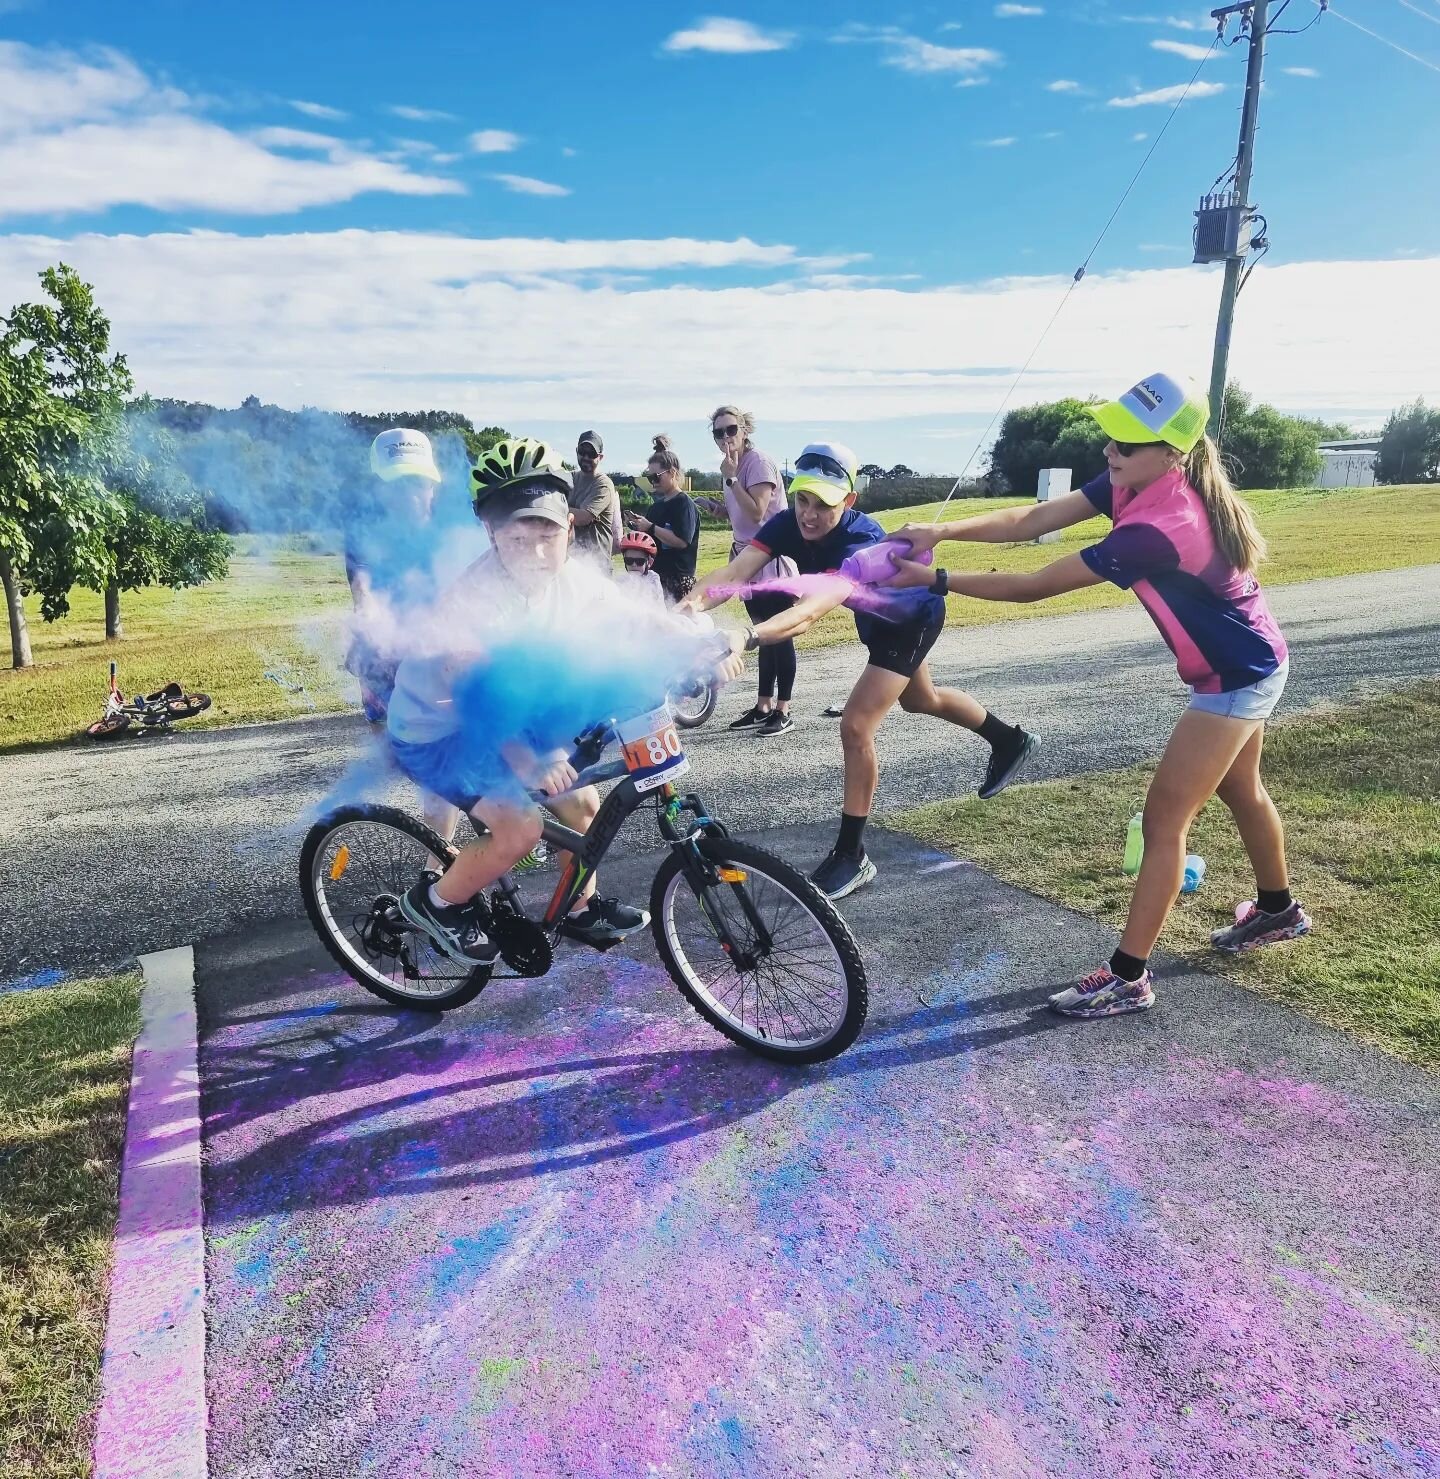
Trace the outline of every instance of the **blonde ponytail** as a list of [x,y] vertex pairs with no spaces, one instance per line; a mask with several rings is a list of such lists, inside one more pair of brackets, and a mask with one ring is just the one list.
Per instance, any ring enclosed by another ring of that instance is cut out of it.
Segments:
[[1208,433],[1183,459],[1186,476],[1203,501],[1215,544],[1230,563],[1241,572],[1252,573],[1267,555],[1266,541],[1259,530],[1251,510],[1234,488],[1222,465],[1218,449]]

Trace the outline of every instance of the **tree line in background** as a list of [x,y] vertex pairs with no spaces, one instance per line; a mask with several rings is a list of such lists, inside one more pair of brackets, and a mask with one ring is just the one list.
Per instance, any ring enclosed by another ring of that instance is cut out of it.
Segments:
[[[172,399],[132,398],[133,381],[123,355],[110,349],[110,326],[88,286],[64,263],[40,273],[44,301],[18,305],[0,320],[0,564],[14,667],[33,662],[22,596],[37,595],[46,622],[65,615],[75,586],[104,596],[107,638],[121,635],[120,596],[148,585],[185,588],[226,574],[232,532],[332,532],[377,496],[368,471],[369,444],[378,431],[409,425],[431,436],[442,473],[464,480],[467,463],[509,433],[449,411],[401,411],[369,414],[285,409],[250,396],[234,409]],[[1079,399],[1067,399],[1010,410],[990,454],[989,473],[955,490],[960,497],[1033,492],[1044,467],[1070,467],[1076,485],[1103,471],[1105,438]],[[1284,415],[1231,384],[1226,391],[1223,450],[1243,487],[1302,487],[1312,484],[1321,466],[1316,444],[1353,435],[1347,426]],[[1382,433],[1376,468],[1379,482],[1440,482],[1440,410],[1418,400],[1392,412]],[[935,501],[951,492],[950,477],[922,477],[905,465],[867,464],[866,508],[885,509]],[[688,469],[695,491],[719,491],[718,471]],[[645,501],[633,475],[613,477],[626,504]]]

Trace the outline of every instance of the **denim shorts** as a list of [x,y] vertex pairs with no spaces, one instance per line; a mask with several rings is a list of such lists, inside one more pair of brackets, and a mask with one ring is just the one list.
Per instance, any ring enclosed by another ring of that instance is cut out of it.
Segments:
[[1288,676],[1289,663],[1287,657],[1274,672],[1258,682],[1229,692],[1200,693],[1193,690],[1189,708],[1245,721],[1261,721],[1269,718],[1281,699]]

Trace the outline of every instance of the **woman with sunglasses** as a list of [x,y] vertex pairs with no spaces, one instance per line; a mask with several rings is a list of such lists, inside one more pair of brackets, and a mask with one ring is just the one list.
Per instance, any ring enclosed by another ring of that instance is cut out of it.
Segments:
[[[775,462],[753,445],[754,416],[727,404],[711,414],[711,432],[722,457],[723,501],[705,498],[695,501],[712,516],[726,518],[732,527],[731,560],[749,544],[762,525],[787,508],[784,484]],[[789,711],[798,664],[793,638],[760,648],[758,656],[758,691],[755,705],[728,726],[733,731],[748,731],[762,738],[780,735],[794,727]],[[743,601],[751,622],[757,625],[791,607],[794,598],[780,591],[761,591]],[[798,572],[792,559],[777,558],[763,568],[754,584],[792,577]]]
[[1035,737],[998,719],[966,692],[935,686],[926,660],[944,625],[944,600],[928,592],[872,590],[836,573],[850,556],[889,539],[881,524],[855,508],[857,459],[851,450],[833,442],[808,445],[798,459],[790,490],[795,504],[768,521],[728,565],[699,584],[682,609],[703,611],[724,603],[738,587],[743,593],[777,554],[792,557],[806,583],[805,592],[792,606],[749,630],[746,651],[795,637],[836,606],[848,604],[869,658],[842,711],[841,732],[844,762],[842,817],[835,846],[811,878],[832,899],[843,898],[873,880],[878,870],[865,851],[863,835],[880,777],[875,739],[880,724],[897,702],[908,712],[927,714],[976,733],[991,746],[991,758],[979,793],[983,799],[997,794],[1015,779],[1038,743]]
[[682,600],[693,587],[698,556],[699,516],[694,502],[684,489],[681,462],[668,437],[662,434],[653,438],[653,450],[646,466],[653,493],[651,505],[644,516],[633,512],[626,515],[626,525],[650,535],[657,542],[657,553],[653,568],[671,602]]
[[1210,412],[1204,393],[1159,373],[1090,412],[1111,439],[1105,449],[1108,471],[1062,499],[942,525],[909,525],[897,533],[919,552],[946,540],[1021,541],[1104,514],[1114,527],[1101,541],[1031,573],[950,574],[902,559],[893,585],[1002,601],[1033,601],[1107,581],[1135,592],[1178,660],[1179,674],[1192,691],[1149,787],[1144,810],[1144,852],[1125,929],[1110,962],[1050,1000],[1063,1015],[1088,1018],[1145,1010],[1156,1000],[1147,961],[1180,889],[1189,825],[1214,794],[1231,810],[1257,879],[1256,899],[1238,906],[1235,923],[1211,935],[1215,948],[1239,952],[1309,933],[1311,921],[1291,895],[1282,823],[1259,775],[1265,723],[1283,694],[1289,653],[1253,573],[1266,548],[1248,507],[1233,490],[1205,428]]

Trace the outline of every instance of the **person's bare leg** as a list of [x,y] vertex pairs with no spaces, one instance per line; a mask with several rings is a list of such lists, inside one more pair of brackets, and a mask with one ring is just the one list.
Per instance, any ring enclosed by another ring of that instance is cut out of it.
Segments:
[[541,821],[538,810],[482,800],[471,809],[470,815],[486,827],[491,835],[463,848],[435,886],[435,893],[447,904],[464,904],[510,869],[535,846],[541,834]]
[[1144,811],[1144,853],[1119,949],[1141,961],[1151,954],[1181,886],[1188,831],[1196,814],[1214,793],[1253,734],[1259,721],[1244,721],[1187,708],[1176,726],[1148,790]]
[[[453,842],[460,815],[460,809],[442,798],[422,789],[422,814],[425,822],[444,842]],[[442,861],[432,854],[427,857],[426,869],[438,872],[442,869]]]
[[[600,807],[600,797],[596,787],[585,787],[546,806],[562,824],[583,835],[588,831]],[[585,883],[571,912],[578,912],[587,906],[597,887],[597,875],[592,873]],[[562,870],[568,867],[573,854],[557,849],[557,856]]]
[[1261,724],[1246,743],[1217,788],[1217,794],[1231,812],[1254,871],[1258,888],[1267,891],[1288,890],[1289,877],[1283,828],[1278,812],[1259,775],[1265,728]]
[[977,732],[986,719],[987,710],[967,691],[946,687],[936,687],[927,662],[922,663],[899,696],[899,704],[908,712],[926,714]]
[[852,816],[869,816],[880,774],[874,739],[878,727],[912,679],[872,665],[867,665],[851,692],[841,716],[841,735],[844,758],[843,811]]

